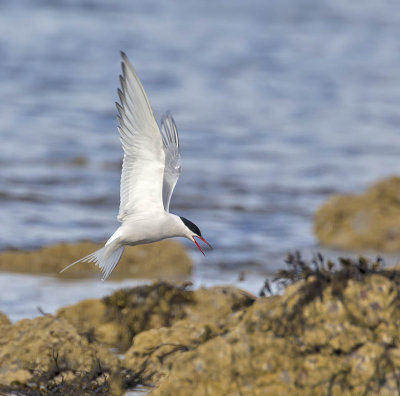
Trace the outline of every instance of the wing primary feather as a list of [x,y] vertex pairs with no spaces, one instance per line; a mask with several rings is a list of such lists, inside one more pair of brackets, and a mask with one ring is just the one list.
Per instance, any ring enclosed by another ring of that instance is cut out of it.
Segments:
[[123,72],[124,76],[128,74],[127,73],[126,67],[127,69],[128,67],[130,74],[131,72],[138,85],[146,102],[151,114],[153,115],[153,112],[149,101],[142,85],[139,78],[138,77],[125,53],[121,51],[121,56],[123,60],[122,67]]
[[[124,120],[126,118],[122,112],[122,114],[120,113],[117,117],[118,121],[120,125],[119,131],[121,136],[125,136],[128,137],[128,135],[133,135],[134,133],[134,128],[131,124],[129,120],[126,121],[128,121],[128,125]],[[119,112],[124,110],[117,106],[117,108]]]
[[123,103],[125,99],[124,95],[120,88],[118,88],[117,92],[121,103]]
[[[121,199],[118,219],[122,222],[129,216],[134,214],[151,213],[157,213],[163,209],[163,186],[165,163],[164,141],[161,135],[148,99],[143,87],[137,75],[124,52],[120,51],[122,59],[121,66],[122,71],[119,77],[120,87],[117,91],[120,102],[116,104],[119,136],[124,152],[120,189]],[[111,258],[110,265],[112,267],[115,258]]]
[[122,97],[121,98],[121,102],[123,106],[116,102],[116,106],[119,114],[119,118],[117,114],[117,118],[122,128],[126,128],[131,134],[134,134],[135,129],[136,129],[129,117],[127,117],[125,109],[125,106],[130,112],[130,109],[127,103],[124,99],[123,93],[121,93]]
[[167,146],[169,142],[170,143],[174,143],[179,149],[179,136],[177,130],[176,125],[171,114],[168,111],[162,118],[162,134],[164,145]]
[[119,114],[117,117],[119,117],[118,120],[119,121],[121,121],[120,123],[120,125],[123,119],[124,115],[124,111],[121,105],[117,102],[116,103],[115,102],[116,106],[116,107]]
[[[125,77],[123,75],[119,75],[120,85],[123,86],[124,86],[125,82]],[[122,69],[123,71],[123,68]]]
[[162,117],[161,124],[161,132],[165,154],[165,167],[163,183],[163,201],[165,210],[169,212],[169,206],[172,194],[181,172],[179,146],[179,140],[176,125],[171,114],[167,113]]
[[174,132],[175,140],[178,148],[178,150],[180,145],[179,138],[179,137],[176,126],[174,128]]

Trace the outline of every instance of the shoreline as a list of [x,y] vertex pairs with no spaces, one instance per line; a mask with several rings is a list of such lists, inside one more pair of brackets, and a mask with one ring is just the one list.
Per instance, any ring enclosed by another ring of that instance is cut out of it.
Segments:
[[[351,394],[359,394],[369,389],[386,393],[396,389],[396,374],[388,363],[396,363],[400,352],[400,339],[396,336],[400,320],[400,270],[380,267],[380,263],[361,258],[357,260],[343,259],[333,269],[331,262],[320,257],[313,263],[302,260],[299,255],[292,255],[287,262],[289,267],[278,274],[285,289],[282,295],[255,296],[234,286],[217,286],[195,289],[188,283],[155,282],[151,284],[116,290],[107,297],[87,299],[60,309],[53,315],[44,313],[33,319],[24,319],[10,325],[5,318],[0,328],[0,340],[5,346],[0,354],[0,390],[28,394],[37,388],[44,394],[73,393],[86,388],[84,395],[99,394],[124,395],[139,386],[146,387],[155,395],[232,395],[240,389],[243,394],[309,394],[347,391]],[[381,367],[378,379],[375,368]]]

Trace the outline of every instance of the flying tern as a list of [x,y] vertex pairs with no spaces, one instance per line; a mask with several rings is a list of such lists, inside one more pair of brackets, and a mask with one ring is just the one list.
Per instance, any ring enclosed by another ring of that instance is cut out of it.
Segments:
[[181,172],[178,131],[171,115],[167,114],[162,117],[160,129],[155,120],[152,109],[144,89],[125,53],[121,52],[122,60],[122,74],[120,78],[121,89],[118,89],[120,103],[116,103],[118,114],[118,129],[124,153],[120,186],[120,204],[118,220],[122,223],[106,243],[104,247],[64,268],[61,272],[80,262],[94,262],[101,270],[103,275],[102,280],[107,279],[118,263],[127,245],[131,246],[149,243],[172,237],[184,237],[194,242],[200,251],[205,254],[195,238],[199,239],[211,247],[201,234],[200,230],[194,223],[187,219],[170,213],[169,208],[172,194]]

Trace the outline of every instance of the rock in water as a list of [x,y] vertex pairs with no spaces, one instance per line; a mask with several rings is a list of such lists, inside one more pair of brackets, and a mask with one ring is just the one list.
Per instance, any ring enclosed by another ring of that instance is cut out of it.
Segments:
[[144,379],[158,385],[151,395],[157,396],[282,395],[353,395],[369,394],[390,395],[399,393],[400,340],[397,333],[400,323],[400,272],[396,270],[380,270],[361,259],[358,263],[343,259],[341,270],[336,272],[320,268],[316,271],[305,268],[303,280],[299,280],[287,287],[284,295],[260,298],[248,307],[242,307],[223,321],[206,329],[203,322],[194,327],[186,321],[178,322],[168,329],[151,330],[135,336],[132,348],[127,352],[124,363],[142,374]]
[[11,324],[11,321],[9,319],[4,313],[0,312],[0,326],[2,325],[6,325]]
[[[166,240],[151,244],[127,247],[120,262],[111,276],[111,279],[131,278],[154,279],[183,279],[192,272],[192,263],[183,245],[176,241]],[[60,271],[68,265],[104,246],[91,242],[80,242],[73,244],[63,243],[45,247],[34,251],[7,251],[0,253],[0,269],[13,272],[34,273],[44,273],[58,276]],[[84,276],[100,276],[100,272],[94,264],[86,263],[79,263],[59,275],[64,278],[80,278]]]
[[214,322],[227,317],[240,308],[250,305],[255,299],[246,293],[234,287],[216,287],[193,291],[188,288],[188,283],[178,286],[163,282],[156,282],[151,285],[146,285],[137,287],[118,290],[111,295],[102,299],[87,299],[73,305],[62,308],[57,312],[57,316],[64,318],[76,327],[81,334],[91,334],[94,339],[110,347],[116,348],[120,351],[125,351],[130,347],[134,336],[146,330],[172,326],[175,322],[186,319],[193,323]]
[[315,216],[314,229],[316,235],[322,244],[336,248],[351,250],[369,250],[389,252],[400,251],[400,177],[393,177],[373,185],[364,195],[336,195],[331,197],[317,212]]
[[19,391],[23,394],[37,394],[39,388],[45,394],[71,394],[79,394],[82,389],[89,391],[81,394],[109,394],[110,383],[109,379],[113,373],[118,371],[120,365],[118,357],[100,345],[91,343],[84,337],[80,336],[75,328],[65,320],[51,315],[47,315],[32,320],[26,319],[20,321],[13,325],[0,325],[0,391]]
[[[311,264],[303,261],[298,253],[287,257],[289,269],[280,271],[277,279],[286,286],[284,294],[257,298],[234,287],[215,287],[208,289],[188,290],[188,285],[176,286],[164,282],[118,291],[101,300],[89,300],[61,309],[56,317],[49,315],[31,320],[24,320],[12,325],[6,320],[0,326],[0,392],[23,394],[120,395],[139,384],[150,387],[152,396],[321,395],[391,395],[400,393],[400,270],[380,268],[380,259],[373,263],[365,259],[340,259],[340,267],[318,255]],[[127,350],[122,361],[106,347],[111,345]]]

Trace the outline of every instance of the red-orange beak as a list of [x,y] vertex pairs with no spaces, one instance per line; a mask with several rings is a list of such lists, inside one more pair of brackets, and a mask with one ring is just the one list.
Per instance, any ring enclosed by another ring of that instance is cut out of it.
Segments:
[[194,235],[193,234],[192,238],[194,242],[203,255],[205,255],[205,254],[202,249],[198,243],[195,239],[195,237],[199,238],[201,240],[206,244],[212,249],[212,247],[203,237]]

